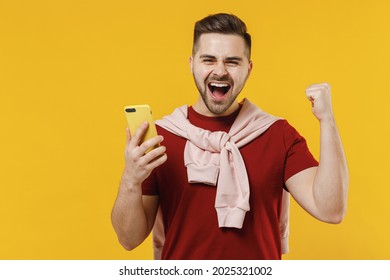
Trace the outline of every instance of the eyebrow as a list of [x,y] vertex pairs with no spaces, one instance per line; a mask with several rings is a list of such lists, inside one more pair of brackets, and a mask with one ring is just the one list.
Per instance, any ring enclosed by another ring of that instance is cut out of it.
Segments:
[[216,59],[216,57],[215,56],[204,54],[206,55],[200,55],[201,60],[203,58]]
[[224,60],[233,61],[240,61],[244,60],[240,57],[232,56],[234,57],[228,57]]

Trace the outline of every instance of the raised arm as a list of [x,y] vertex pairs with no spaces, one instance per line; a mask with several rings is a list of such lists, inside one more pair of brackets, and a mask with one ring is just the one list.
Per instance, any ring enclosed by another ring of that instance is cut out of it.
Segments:
[[148,149],[158,144],[163,140],[162,136],[157,136],[140,144],[142,138],[146,131],[148,126],[146,121],[137,131],[132,139],[128,128],[127,131],[127,141],[125,153],[126,164],[122,176],[117,197],[112,212],[112,223],[118,237],[120,243],[126,250],[131,250],[138,246],[149,234],[153,226],[158,208],[158,196],[143,196],[141,187],[142,183],[151,173],[153,169],[164,163],[167,158],[164,146],[160,146],[145,154]]
[[286,182],[286,186],[296,201],[308,212],[319,220],[330,223],[340,223],[343,219],[346,212],[349,178],[347,163],[342,144],[336,124],[332,109],[330,89],[328,84],[324,83],[310,86],[306,91],[307,98],[312,102],[312,112],[319,121],[320,125],[320,153],[319,166],[301,171],[290,178]]

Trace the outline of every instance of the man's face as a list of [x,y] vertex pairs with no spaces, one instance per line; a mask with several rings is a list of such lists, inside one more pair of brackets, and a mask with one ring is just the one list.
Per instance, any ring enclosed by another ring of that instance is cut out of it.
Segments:
[[252,64],[247,57],[248,52],[243,38],[237,35],[229,35],[213,33],[201,35],[197,44],[196,52],[190,59],[191,68],[196,85],[200,93],[200,97],[194,108],[200,113],[209,116],[219,116],[228,115],[238,108],[238,103],[236,99],[243,88],[252,68]]

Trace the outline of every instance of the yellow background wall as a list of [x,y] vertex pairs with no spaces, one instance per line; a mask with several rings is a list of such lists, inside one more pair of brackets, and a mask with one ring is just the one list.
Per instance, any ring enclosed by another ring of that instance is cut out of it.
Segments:
[[150,103],[157,119],[169,113],[178,105],[194,103],[198,95],[189,70],[188,59],[191,52],[193,23],[209,14],[219,12],[235,13],[245,21],[253,38],[254,71],[241,97],[247,97],[270,113],[286,118],[305,136],[314,155],[319,158],[319,127],[304,93],[306,87],[313,83],[326,81],[331,84],[336,117],[347,155],[351,176],[348,212],[344,222],[336,226],[317,222],[294,203],[292,207],[290,252],[285,259],[390,259],[389,186],[387,178],[390,168],[389,129],[390,81],[390,0],[359,1],[313,0],[280,1],[270,0],[181,1],[69,0],[45,1],[0,0],[0,259],[147,259],[152,257],[150,239],[134,251],[127,252],[118,244],[110,222],[110,213],[116,194],[124,162],[123,156],[126,124],[122,110],[126,104]]

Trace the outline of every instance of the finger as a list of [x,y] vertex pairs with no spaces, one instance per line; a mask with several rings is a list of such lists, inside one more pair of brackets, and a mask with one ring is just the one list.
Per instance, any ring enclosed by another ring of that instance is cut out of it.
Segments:
[[165,155],[166,148],[163,146],[161,146],[140,157],[136,160],[136,164],[140,169],[138,170],[143,170],[147,172],[150,172],[158,166],[165,162],[167,158],[166,153]]
[[323,87],[330,88],[330,84],[325,82],[321,83],[318,83],[310,85],[309,88],[312,87]]
[[131,136],[130,129],[128,128],[126,128],[126,144],[128,145],[129,144],[131,140]]
[[156,148],[147,153],[143,156],[143,160],[144,160],[146,164],[148,164],[155,160],[159,157],[163,155],[166,151],[166,147],[164,146],[160,146]]
[[141,156],[145,154],[148,149],[149,151],[149,149],[159,145],[163,140],[163,137],[160,135],[158,135],[142,143],[139,147],[138,151],[138,155]]
[[159,157],[157,158],[153,161],[148,164],[148,168],[150,168],[152,170],[161,165],[167,160],[167,154],[165,153],[163,154]]
[[314,100],[316,95],[318,95],[321,91],[321,89],[315,88],[308,88],[305,93],[306,93],[307,98],[310,100]]
[[315,99],[313,96],[306,94],[307,99],[311,102],[311,106],[314,107],[314,103]]
[[330,91],[330,85],[326,83],[321,83],[323,84],[317,84],[309,86],[306,91],[316,91],[314,90],[323,91]]
[[309,100],[325,99],[329,98],[331,94],[329,90],[327,88],[321,87],[323,88],[317,88],[309,89],[306,91],[306,95]]
[[330,88],[330,84],[329,84],[325,82],[324,83],[320,83],[319,85],[329,90]]
[[309,100],[313,100],[318,96],[324,93],[324,94],[330,91],[329,90],[328,84],[324,83],[323,84],[319,84],[313,85],[307,88],[306,91],[306,95]]
[[142,123],[136,131],[134,135],[131,140],[131,142],[130,144],[134,147],[139,146],[147,130],[148,126],[148,121],[147,123],[146,121]]

